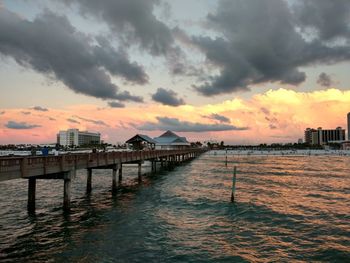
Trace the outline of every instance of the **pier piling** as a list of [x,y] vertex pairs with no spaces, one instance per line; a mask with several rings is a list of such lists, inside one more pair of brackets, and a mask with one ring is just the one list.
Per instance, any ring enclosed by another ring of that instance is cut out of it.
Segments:
[[115,165],[112,170],[112,192],[115,192],[117,188],[117,165]]
[[138,180],[141,181],[142,179],[142,173],[141,175],[142,170],[142,166],[141,162],[138,162]]
[[71,172],[68,172],[64,174],[64,197],[63,206],[64,210],[68,211],[70,209],[71,193]]
[[87,170],[87,182],[86,193],[91,193],[92,187],[92,170],[93,169],[89,168]]
[[36,178],[29,178],[28,181],[28,202],[27,206],[28,212],[30,212],[31,213],[35,211],[36,192]]
[[119,170],[119,172],[118,179],[120,183],[122,180],[122,163],[120,163]]

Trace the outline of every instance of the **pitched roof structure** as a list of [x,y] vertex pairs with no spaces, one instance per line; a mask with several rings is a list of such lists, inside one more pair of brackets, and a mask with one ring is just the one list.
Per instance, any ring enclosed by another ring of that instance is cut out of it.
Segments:
[[158,137],[154,138],[154,139],[157,143],[158,144],[162,144],[166,145],[170,144],[179,145],[188,145],[189,143],[185,137],[181,137],[177,135],[173,132],[168,130],[163,134]]
[[125,142],[127,143],[131,143],[136,142],[143,141],[147,142],[151,144],[155,144],[156,142],[155,140],[146,135],[141,134],[137,134],[131,138]]

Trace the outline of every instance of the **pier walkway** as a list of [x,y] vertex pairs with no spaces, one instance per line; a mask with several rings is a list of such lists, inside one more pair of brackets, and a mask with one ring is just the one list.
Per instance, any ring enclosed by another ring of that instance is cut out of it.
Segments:
[[63,206],[65,210],[69,210],[70,206],[70,202],[71,182],[75,175],[78,169],[87,169],[87,184],[86,189],[87,193],[91,192],[92,173],[93,169],[112,169],[112,190],[114,193],[117,188],[117,172],[118,174],[118,180],[122,181],[122,170],[123,164],[128,164],[132,163],[137,164],[138,169],[137,175],[139,180],[142,181],[141,167],[142,163],[147,160],[151,162],[152,172],[156,172],[157,162],[161,163],[161,167],[165,167],[170,168],[179,163],[195,158],[206,150],[193,148],[195,149],[171,150],[157,150],[137,151],[107,152],[93,153],[65,154],[57,156],[35,156],[13,157],[0,157],[0,182],[2,181],[22,178],[28,180],[28,211],[35,212],[35,203],[36,179],[62,179],[64,183]]

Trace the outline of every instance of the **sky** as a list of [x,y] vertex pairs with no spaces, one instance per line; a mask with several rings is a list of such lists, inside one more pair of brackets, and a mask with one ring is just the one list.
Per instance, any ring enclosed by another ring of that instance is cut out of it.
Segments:
[[146,134],[154,138],[166,130],[172,130],[191,141],[217,140],[230,144],[286,143],[299,141],[307,127],[335,128],[339,126],[346,128],[346,115],[350,110],[350,0],[159,0],[43,0],[39,1],[17,0],[0,0],[0,144],[19,143],[54,143],[59,130],[74,128],[102,133],[102,140],[113,144],[122,143],[137,133]]

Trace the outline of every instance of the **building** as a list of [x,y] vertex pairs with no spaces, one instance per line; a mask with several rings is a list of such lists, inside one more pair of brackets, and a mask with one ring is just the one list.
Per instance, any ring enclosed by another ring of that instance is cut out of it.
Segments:
[[80,131],[77,129],[69,129],[65,131],[59,131],[59,132],[57,136],[57,143],[62,146],[78,146],[87,145],[100,144],[101,142],[100,137],[100,133],[94,133],[86,131]]
[[156,140],[155,149],[171,150],[176,149],[181,149],[190,147],[190,144],[185,137],[181,137],[177,135],[173,132],[172,131],[168,131],[158,137],[154,138],[155,142]]
[[149,136],[141,134],[136,134],[135,136],[126,141],[126,145],[127,144],[132,147],[128,147],[128,148],[132,148],[134,150],[138,150],[151,149],[149,150],[155,149],[155,147],[156,141],[149,137]]
[[310,144],[311,146],[312,142],[312,136],[313,132],[314,132],[318,131],[316,129],[308,128],[307,128],[304,133],[304,141],[306,144]]
[[338,127],[335,129],[329,129],[325,130],[320,127],[317,130],[308,128],[305,131],[305,142],[309,144],[316,145],[322,145],[330,143],[336,143],[343,142],[345,139],[345,129],[340,128],[342,127]]
[[347,125],[348,127],[347,126],[348,139],[350,142],[350,111],[347,115]]

